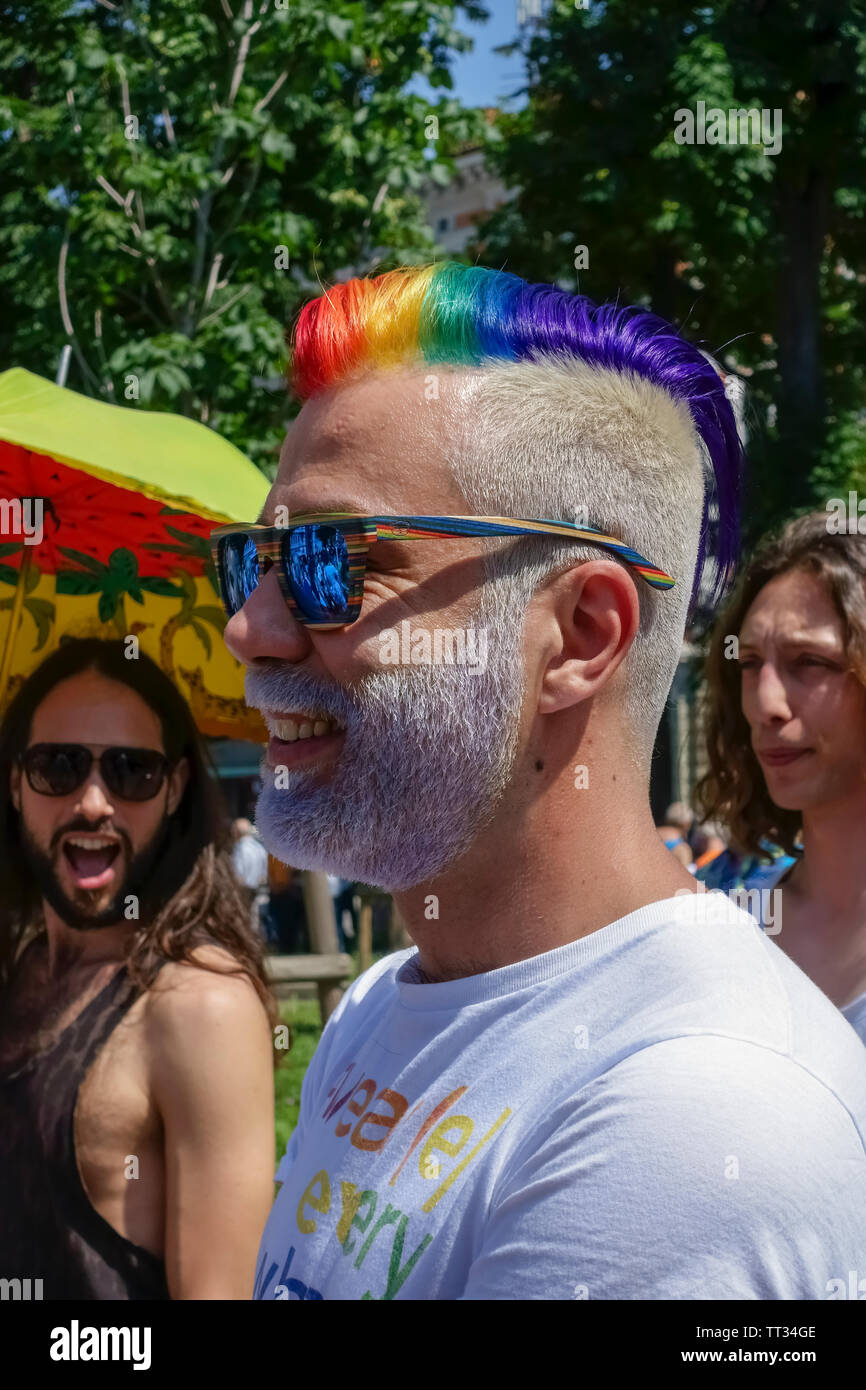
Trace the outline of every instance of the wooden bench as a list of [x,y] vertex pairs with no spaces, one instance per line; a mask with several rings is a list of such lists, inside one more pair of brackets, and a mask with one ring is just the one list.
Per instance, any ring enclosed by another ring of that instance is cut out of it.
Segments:
[[295,955],[271,955],[266,957],[266,966],[269,977],[273,984],[316,983],[323,1027],[338,1003],[343,991],[342,986],[352,977],[353,963],[349,954],[339,953]]
[[[345,985],[353,975],[353,961],[348,954],[339,952],[334,908],[326,876],[318,872],[305,871],[302,875],[303,897],[310,938],[315,953],[295,956],[273,955],[265,957],[270,979],[276,984],[316,983],[323,1027],[339,1002]],[[371,896],[382,897],[377,890],[368,890],[364,891],[367,898],[360,910],[359,937],[360,973],[364,972],[372,962],[372,910]],[[390,940],[391,950],[402,949],[412,943],[392,901]]]

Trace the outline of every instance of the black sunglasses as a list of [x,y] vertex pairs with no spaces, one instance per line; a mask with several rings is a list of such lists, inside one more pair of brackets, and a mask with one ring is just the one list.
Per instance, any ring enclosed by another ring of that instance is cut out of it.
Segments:
[[[30,746],[21,756],[20,761],[31,789],[39,794],[58,797],[71,794],[83,784],[90,773],[95,755],[87,745],[60,743],[41,743]],[[123,800],[140,802],[152,799],[161,789],[170,766],[168,758],[158,750],[130,747],[108,747],[98,756],[102,779],[111,794]]]

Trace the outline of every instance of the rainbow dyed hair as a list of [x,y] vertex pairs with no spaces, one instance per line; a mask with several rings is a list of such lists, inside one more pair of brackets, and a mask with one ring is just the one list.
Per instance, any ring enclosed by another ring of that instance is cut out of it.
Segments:
[[486,363],[568,357],[618,373],[631,373],[648,380],[687,406],[713,471],[705,495],[695,587],[696,592],[708,547],[713,501],[718,507],[712,546],[718,568],[714,589],[719,592],[732,572],[738,550],[738,520],[742,473],[742,453],[734,413],[715,365],[700,350],[683,339],[666,321],[644,310],[595,303],[547,284],[531,284],[512,274],[448,261],[432,266],[396,270],[378,277],[335,285],[303,308],[294,335],[293,384],[296,395],[305,400],[360,372],[402,364],[441,364],[479,368]]

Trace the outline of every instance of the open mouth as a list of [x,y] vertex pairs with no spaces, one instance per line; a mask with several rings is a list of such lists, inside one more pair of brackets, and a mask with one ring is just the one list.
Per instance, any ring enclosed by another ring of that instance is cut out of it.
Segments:
[[345,732],[345,726],[334,717],[321,713],[303,713],[277,714],[267,711],[264,715],[265,721],[272,736],[284,742],[328,737],[333,734]]
[[68,835],[62,843],[62,855],[78,887],[87,890],[99,889],[111,882],[115,875],[114,864],[120,853],[120,841],[107,836],[89,835]]
[[278,713],[273,711],[263,711],[263,716],[271,736],[268,747],[268,762],[275,767],[282,766],[295,767],[314,762],[331,753],[335,753],[342,744],[346,731],[345,725],[333,716],[315,711]]

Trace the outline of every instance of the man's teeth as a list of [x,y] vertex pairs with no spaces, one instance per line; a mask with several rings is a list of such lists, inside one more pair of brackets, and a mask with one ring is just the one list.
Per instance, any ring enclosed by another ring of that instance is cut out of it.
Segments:
[[344,731],[344,726],[334,719],[328,718],[318,718],[300,721],[293,719],[279,719],[273,718],[269,721],[271,733],[282,741],[290,742],[302,739],[320,737]]
[[111,838],[106,837],[90,836],[86,837],[68,836],[65,843],[88,850],[97,850],[115,846],[118,842]]

